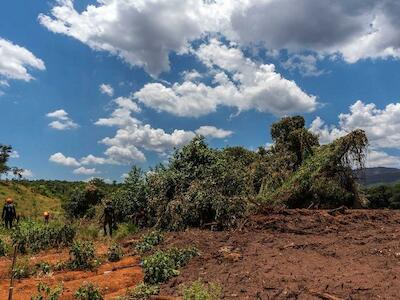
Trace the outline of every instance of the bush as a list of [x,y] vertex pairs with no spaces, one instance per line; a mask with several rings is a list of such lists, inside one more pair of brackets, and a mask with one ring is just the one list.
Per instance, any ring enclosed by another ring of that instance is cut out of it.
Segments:
[[126,300],[143,299],[147,299],[151,296],[160,294],[159,293],[160,289],[158,285],[150,285],[143,283],[142,283],[138,285],[132,290],[128,291],[127,295]]
[[7,246],[5,242],[1,239],[0,240],[0,257],[5,256],[6,256],[7,252]]
[[118,228],[113,236],[114,236],[116,240],[120,240],[138,231],[138,229],[136,225],[131,223],[120,223],[122,224],[118,224]]
[[34,274],[34,270],[33,270],[30,268],[28,260],[25,259],[25,260],[17,262],[13,269],[12,274],[13,278],[18,279],[27,278]]
[[108,249],[107,255],[110,262],[116,262],[120,260],[123,255],[123,253],[122,249],[120,245],[116,243],[113,243]]
[[145,283],[154,284],[161,283],[166,281],[171,277],[179,275],[179,268],[187,264],[190,259],[198,255],[197,249],[193,248],[181,249],[173,248],[168,250],[163,251],[163,250],[158,251],[152,255],[145,258],[143,262],[143,267],[145,275],[144,278]]
[[29,250],[35,252],[51,248],[56,248],[68,246],[71,244],[75,236],[75,229],[71,225],[55,223],[51,223],[47,225],[38,222],[30,221],[24,221],[12,231],[11,237],[13,245],[16,245],[21,253],[25,253]]
[[99,288],[95,286],[91,283],[83,283],[79,288],[74,294],[74,299],[81,300],[103,300],[104,298]]
[[40,282],[37,287],[38,294],[31,297],[31,300],[58,300],[61,296],[63,294],[63,290],[64,290],[62,285],[59,285],[53,288],[51,288],[47,285],[41,282]]
[[206,285],[199,280],[198,280],[194,282],[189,286],[183,288],[183,300],[217,300],[221,299],[221,289],[220,285],[214,283]]
[[92,242],[83,242],[75,241],[72,245],[69,252],[70,256],[69,267],[74,270],[78,269],[82,270],[87,269],[93,269],[97,264],[97,260],[95,254],[95,250]]
[[155,246],[163,242],[164,238],[164,237],[163,233],[157,230],[154,230],[149,233],[142,236],[141,240],[135,247],[136,250],[140,253],[144,253],[149,251]]
[[35,265],[35,269],[43,274],[49,274],[51,271],[51,267],[49,263],[45,262],[40,262]]

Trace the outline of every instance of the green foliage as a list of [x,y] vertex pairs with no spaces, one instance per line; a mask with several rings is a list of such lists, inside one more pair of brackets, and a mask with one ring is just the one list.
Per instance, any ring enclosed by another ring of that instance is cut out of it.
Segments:
[[217,150],[209,148],[202,137],[197,137],[187,145],[175,153],[171,159],[168,167],[159,166],[152,171],[147,178],[148,188],[148,213],[149,225],[155,225],[160,228],[174,230],[183,229],[189,227],[197,227],[214,222],[221,228],[234,225],[238,219],[246,215],[250,206],[250,201],[257,193],[254,188],[254,174],[252,166],[261,157],[257,154],[239,147]]
[[0,240],[0,257],[8,255],[7,254],[7,245],[1,238]]
[[160,289],[158,285],[150,285],[148,284],[142,283],[138,285],[133,289],[129,291],[128,290],[127,297],[126,295],[125,300],[145,299],[147,299],[151,296],[155,295],[159,295]]
[[38,294],[32,296],[30,300],[58,300],[62,296],[64,289],[62,285],[59,285],[53,288],[49,287],[49,286],[42,282],[40,282],[37,287]]
[[113,243],[108,249],[107,254],[108,260],[111,262],[115,262],[120,261],[123,255],[123,252],[121,246],[117,243]]
[[99,288],[94,285],[91,283],[83,283],[79,288],[74,294],[74,299],[79,300],[103,300],[104,298]]
[[110,197],[112,201],[115,211],[116,219],[125,222],[134,222],[138,225],[145,225],[146,221],[145,217],[145,213],[147,205],[147,186],[144,174],[141,169],[134,166],[128,174],[120,188]]
[[203,283],[199,280],[198,280],[194,282],[189,286],[185,286],[183,289],[183,300],[218,300],[222,298],[222,290],[219,284],[214,283],[208,284],[207,285]]
[[41,263],[37,263],[35,266],[36,271],[38,271],[42,274],[49,274],[51,271],[51,265],[49,263],[45,262],[39,262]]
[[193,248],[181,249],[173,248],[168,250],[161,250],[145,258],[143,262],[143,267],[145,275],[144,278],[145,283],[154,284],[161,283],[166,281],[171,277],[179,275],[179,269],[187,264],[190,259],[198,255],[199,255],[197,249]]
[[276,144],[271,150],[269,156],[270,171],[264,180],[260,196],[269,203],[283,205],[290,207],[308,207],[311,203],[323,207],[334,207],[342,205],[357,207],[361,205],[362,199],[353,175],[352,167],[362,167],[365,159],[365,152],[368,141],[364,131],[356,130],[328,145],[319,146],[312,135],[305,128],[301,128],[304,124],[299,116],[294,119],[286,118],[277,123],[279,128],[272,127],[272,135]]
[[26,259],[25,259],[21,261],[17,261],[17,262],[15,265],[13,271],[12,269],[12,274],[13,278],[18,279],[28,278],[30,276],[34,274],[34,270],[29,266],[29,261]]
[[136,250],[140,253],[144,253],[149,251],[153,249],[153,247],[163,242],[164,238],[164,236],[162,232],[157,230],[154,230],[142,236],[141,241],[135,246],[135,250]]
[[28,251],[35,252],[51,248],[56,248],[68,246],[71,244],[75,235],[75,229],[71,225],[58,223],[52,223],[45,225],[41,222],[37,222],[28,220],[20,223],[20,225],[13,229],[11,237],[13,245],[17,245],[20,252],[24,253]]
[[400,183],[391,185],[381,185],[369,187],[364,189],[365,196],[368,200],[368,208],[385,208],[400,209]]
[[97,260],[95,254],[95,250],[94,246],[92,242],[80,241],[75,241],[71,246],[69,253],[70,255],[69,267],[74,270],[78,270],[93,269],[97,264]]
[[120,240],[128,236],[137,232],[138,231],[138,227],[135,224],[131,223],[120,223],[122,224],[118,224],[118,227],[114,235],[114,232],[113,235],[114,236],[116,240]]
[[90,209],[96,205],[100,204],[102,200],[106,194],[105,189],[106,185],[103,180],[94,178],[86,184],[84,188],[78,188],[73,192],[69,201],[65,202],[63,206],[68,216],[78,218],[86,216],[89,217],[93,217],[93,210]]

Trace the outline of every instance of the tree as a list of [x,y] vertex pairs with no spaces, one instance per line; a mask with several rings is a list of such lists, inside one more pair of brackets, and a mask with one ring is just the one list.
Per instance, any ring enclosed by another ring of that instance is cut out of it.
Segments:
[[8,145],[4,145],[0,144],[0,177],[1,179],[1,175],[4,174],[8,173],[11,169],[7,164],[12,152],[12,147]]

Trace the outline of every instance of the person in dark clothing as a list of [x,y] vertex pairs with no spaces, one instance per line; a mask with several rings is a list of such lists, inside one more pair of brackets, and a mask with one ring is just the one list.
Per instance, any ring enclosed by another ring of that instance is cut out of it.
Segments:
[[109,235],[112,236],[112,233],[115,220],[115,213],[114,208],[111,202],[112,201],[107,201],[104,209],[103,216],[103,222],[104,234],[106,237],[107,233],[107,228],[108,226]]
[[45,211],[43,215],[44,217],[44,223],[46,224],[50,223],[49,222],[50,215],[49,212]]
[[16,218],[16,211],[15,207],[11,198],[9,198],[6,200],[6,204],[4,205],[2,214],[2,218],[5,223],[5,227],[11,229],[13,224],[12,224],[14,219]]

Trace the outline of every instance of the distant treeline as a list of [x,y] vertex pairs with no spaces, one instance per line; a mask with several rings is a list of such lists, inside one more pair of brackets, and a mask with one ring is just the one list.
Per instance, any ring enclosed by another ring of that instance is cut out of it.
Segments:
[[368,200],[368,208],[385,208],[400,209],[400,183],[396,183],[391,185],[383,184],[370,187],[364,189],[365,196]]

